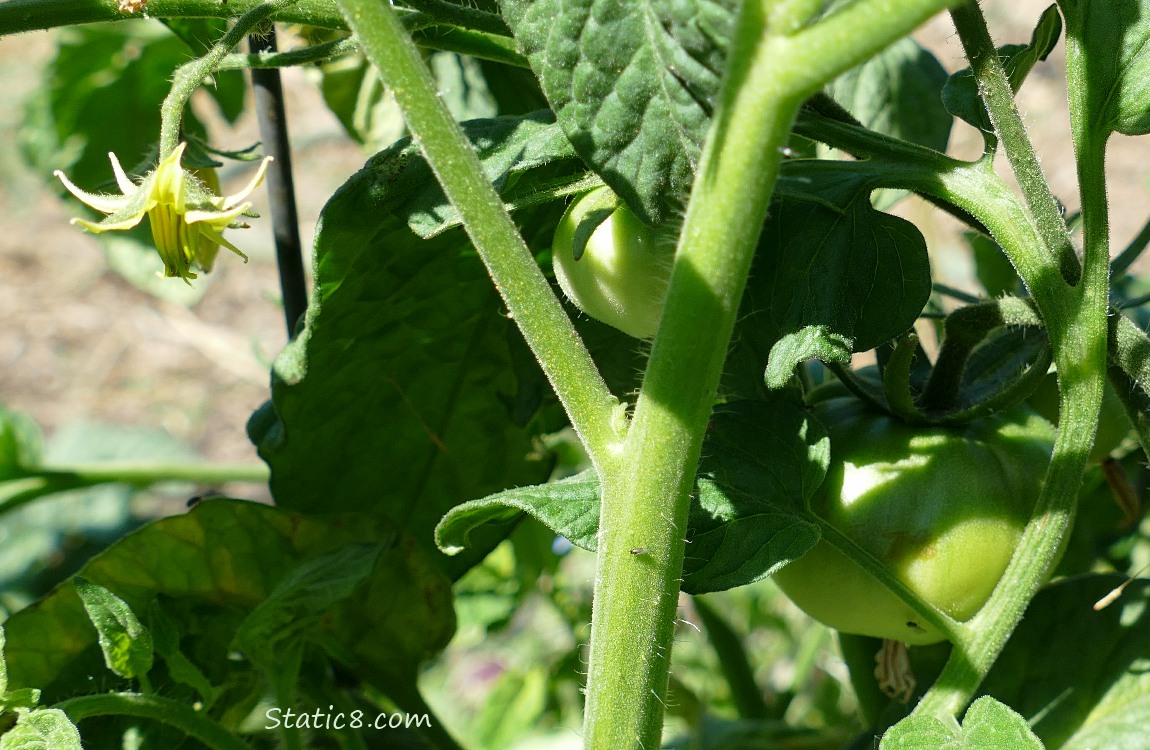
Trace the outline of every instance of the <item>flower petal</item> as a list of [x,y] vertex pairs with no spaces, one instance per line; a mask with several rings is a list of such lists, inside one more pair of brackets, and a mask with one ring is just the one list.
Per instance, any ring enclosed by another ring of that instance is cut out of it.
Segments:
[[140,223],[143,215],[134,215],[122,220],[113,222],[93,222],[78,218],[71,219],[70,223],[80,226],[92,233],[98,234],[110,231],[128,230],[133,228]]
[[248,256],[224,238],[221,233],[206,225],[201,225],[199,228],[200,233],[214,242],[225,247],[243,259],[245,263],[249,260]]
[[124,196],[117,196],[89,193],[77,187],[59,169],[52,173],[60,179],[67,190],[74,196],[90,207],[107,214],[111,214],[124,207],[128,201]]
[[185,215],[187,223],[202,223],[221,229],[229,225],[249,207],[251,203],[245,203],[226,211],[213,211],[197,210],[187,211]]
[[221,207],[226,210],[229,210],[249,196],[263,180],[266,174],[269,165],[273,158],[269,156],[262,161],[256,173],[246,186],[240,191],[224,198]]
[[132,194],[138,189],[137,185],[131,181],[123,169],[115,154],[109,151],[109,156],[117,183],[122,192],[126,196]]
[[153,174],[154,180],[151,189],[151,194],[159,204],[165,204],[171,206],[177,213],[184,214],[185,206],[185,174],[180,162],[186,143],[180,143],[171,154],[160,162]]

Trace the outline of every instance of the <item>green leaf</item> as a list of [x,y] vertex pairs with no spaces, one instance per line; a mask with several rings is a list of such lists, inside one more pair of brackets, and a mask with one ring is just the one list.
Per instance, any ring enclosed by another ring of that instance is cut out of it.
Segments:
[[956,725],[949,726],[934,717],[913,715],[899,722],[883,736],[879,750],[996,750],[1043,750],[1043,745],[1031,731],[1024,718],[1005,705],[985,696],[975,701],[967,711],[961,729]]
[[736,4],[730,0],[649,0],[639,3],[616,3],[600,6],[591,0],[501,0],[503,15],[535,72],[565,134],[586,163],[648,224],[660,224],[678,214],[689,192],[718,89]]
[[786,385],[798,364],[809,359],[815,358],[824,363],[838,363],[849,364],[851,360],[853,340],[832,332],[828,327],[821,325],[809,325],[793,333],[784,334],[772,348],[770,357],[765,374],[765,383],[769,389],[778,389]]
[[[1068,83],[1071,92],[1072,114],[1086,119],[1082,124],[1089,131],[1098,134],[1117,132],[1127,135],[1142,135],[1150,131],[1150,0],[1130,0],[1120,3],[1103,0],[1060,0],[1058,4],[1065,16],[1067,36],[1081,48],[1085,66],[1085,80],[1077,80],[1077,68],[1072,67]],[[1081,109],[1075,113],[1075,104]]]
[[210,709],[215,700],[217,692],[206,675],[181,651],[179,642],[180,638],[179,625],[160,603],[159,599],[154,599],[148,609],[148,620],[149,630],[152,634],[155,650],[164,661],[169,674],[174,681],[193,688],[200,696],[205,710]]
[[[265,601],[290,572],[308,560],[353,543],[388,544],[359,596],[338,605],[307,634],[338,650],[351,669],[371,678],[383,690],[413,685],[420,662],[444,646],[455,629],[449,582],[420,546],[380,515],[367,512],[308,516],[261,504],[211,498],[197,504],[185,515],[164,518],[140,528],[89,561],[80,572],[85,579],[115,592],[133,611],[144,611],[160,593],[190,614],[180,624],[198,628],[184,635],[203,634],[195,646],[197,655],[227,665],[227,646],[236,626],[236,613],[249,613]],[[72,580],[5,621],[9,682],[13,687],[42,687],[48,703],[70,695],[114,688],[123,684],[103,670],[100,649]]]
[[767,368],[772,386],[785,383],[796,363],[809,356],[825,356],[831,361],[841,361],[847,350],[860,351],[871,349],[909,330],[927,302],[931,291],[930,269],[925,240],[914,225],[904,219],[874,210],[870,200],[873,178],[841,161],[784,162],[771,218],[766,225],[744,297],[736,331],[738,344],[758,369]]
[[322,76],[320,89],[325,102],[350,136],[365,147],[369,153],[377,152],[398,140],[406,132],[402,116],[394,99],[384,87],[374,69],[362,54],[357,53],[323,63],[318,68]]
[[152,668],[154,653],[151,634],[142,624],[127,603],[105,588],[78,576],[73,581],[75,590],[98,634],[98,641],[104,657],[105,665],[116,674],[127,679],[138,678],[143,679]]
[[[1000,47],[998,53],[1013,91],[1017,92],[1027,76],[1038,62],[1046,59],[1057,43],[1061,34],[1062,24],[1056,6],[1052,5],[1043,12],[1028,44],[1013,44]],[[968,67],[951,75],[943,90],[942,101],[949,112],[979,129],[985,134],[993,134],[994,128],[978,92],[972,68]]]
[[865,63],[840,76],[827,87],[827,93],[869,129],[944,152],[948,142],[953,119],[942,103],[940,94],[948,78],[945,70],[933,55],[912,39],[906,38],[893,44]]
[[[277,359],[273,373],[272,402],[251,418],[249,433],[272,470],[271,488],[279,506],[306,511],[373,510],[394,518],[431,549],[435,523],[453,506],[503,488],[539,482],[550,473],[551,461],[532,445],[531,409],[516,409],[515,324],[506,317],[485,268],[461,229],[447,229],[456,218],[429,169],[407,140],[371,159],[329,202],[322,213],[316,245],[315,274],[317,287],[303,332]],[[525,188],[563,172],[584,171],[555,125],[543,115],[472,122],[465,126],[495,186]],[[487,550],[443,562],[457,576]],[[561,212],[558,204],[539,211]],[[545,224],[548,213],[534,216]]]
[[508,525],[519,518],[521,512],[526,512],[579,547],[592,551],[596,550],[599,513],[599,482],[592,469],[554,483],[511,489],[459,505],[446,514],[435,530],[437,544],[445,553],[456,554],[472,545],[470,534],[488,524]]
[[238,648],[269,677],[279,705],[292,705],[295,700],[295,691],[305,631],[313,628],[334,605],[348,598],[369,576],[389,541],[382,544],[350,544],[306,560],[288,573],[265,600],[241,623],[234,640]]
[[1091,747],[1112,750],[1134,750],[1146,747],[1146,728],[1150,722],[1150,675],[1147,670],[1150,647],[1150,581],[1134,580],[1118,599],[1098,612],[1092,607],[1127,579],[1117,575],[1088,575],[1055,583],[1036,596],[981,689],[1009,703],[1030,720],[1036,733],[1051,750],[1086,750]]
[[[820,425],[809,417],[804,409],[780,396],[769,402],[744,401],[717,407],[703,450],[696,495],[690,511],[687,535],[690,553],[684,565],[683,590],[691,594],[718,591],[760,580],[810,549],[818,539],[818,529],[806,520],[801,511],[823,479],[829,458],[829,443]],[[469,534],[488,523],[507,523],[523,510],[582,548],[595,550],[599,513],[598,481],[592,471],[552,484],[509,490],[455,508],[445,516],[436,531],[438,543],[447,551],[466,546]]]
[[15,726],[0,736],[0,750],[82,750],[81,739],[78,731],[64,712],[58,709],[42,709],[20,714]]

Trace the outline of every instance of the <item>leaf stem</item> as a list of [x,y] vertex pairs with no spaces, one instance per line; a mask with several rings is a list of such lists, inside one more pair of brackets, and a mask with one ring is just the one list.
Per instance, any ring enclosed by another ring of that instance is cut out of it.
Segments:
[[214,721],[184,704],[154,695],[146,695],[134,693],[107,693],[77,697],[58,703],[53,707],[64,711],[74,723],[78,723],[87,718],[99,716],[131,716],[149,719],[175,727],[213,750],[250,750],[249,745]]
[[[1107,321],[1109,274],[1109,228],[1105,184],[1105,147],[1108,133],[1092,130],[1082,100],[1088,90],[1085,59],[1080,39],[1067,38],[1067,66],[1076,161],[1082,207],[1084,255],[1080,285],[1072,288],[1031,287],[1049,333],[1058,373],[1060,417],[1052,459],[1036,507],[1007,570],[982,610],[966,626],[967,632],[938,679],[915,710],[937,716],[957,716],[973,696],[1023,614],[1025,607],[1049,574],[1071,524],[1087,458],[1097,428],[1108,359]],[[993,120],[992,100],[985,98]],[[1045,235],[1033,238],[1045,242]]]
[[175,72],[172,87],[161,106],[161,126],[158,161],[162,161],[174,151],[180,138],[183,113],[192,95],[217,68],[221,61],[255,28],[278,11],[292,4],[296,0],[277,0],[256,6],[242,16],[230,30],[202,57],[180,66]]
[[1031,213],[1035,219],[1044,248],[1058,260],[1064,277],[1071,283],[1077,283],[1080,269],[1062,211],[1046,180],[1031,142],[1015,105],[1014,93],[978,3],[971,0],[952,9],[951,15],[988,113]]
[[56,477],[68,477],[88,485],[108,483],[121,483],[136,486],[143,486],[164,482],[180,481],[208,485],[232,482],[266,482],[269,475],[267,465],[261,464],[153,463],[131,462],[104,462],[95,464],[53,465],[43,467],[41,474]]
[[391,88],[409,126],[450,201],[458,209],[468,232],[506,304],[568,414],[595,466],[601,470],[610,462],[622,437],[616,417],[617,400],[609,391],[571,321],[535,261],[493,186],[484,174],[479,158],[437,93],[434,80],[390,5],[372,0],[339,0],[339,7],[384,82]]

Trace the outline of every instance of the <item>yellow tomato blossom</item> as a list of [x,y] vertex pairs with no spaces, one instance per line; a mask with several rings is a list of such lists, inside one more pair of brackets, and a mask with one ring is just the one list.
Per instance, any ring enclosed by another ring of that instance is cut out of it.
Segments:
[[164,276],[184,279],[187,283],[198,275],[191,270],[193,265],[206,272],[210,270],[220,244],[247,261],[247,256],[222,236],[224,228],[244,228],[250,226],[239,220],[240,215],[255,216],[249,212],[252,203],[244,201],[263,180],[271,157],[264,159],[254,177],[243,190],[230,196],[220,197],[193,173],[184,169],[180,163],[186,144],[182,143],[137,185],[130,180],[114,154],[108,154],[122,195],[91,194],[78,188],[59,170],[54,173],[70,193],[89,206],[108,215],[101,222],[93,222],[77,218],[71,221],[94,233],[132,229],[147,215],[154,241],[164,264]]

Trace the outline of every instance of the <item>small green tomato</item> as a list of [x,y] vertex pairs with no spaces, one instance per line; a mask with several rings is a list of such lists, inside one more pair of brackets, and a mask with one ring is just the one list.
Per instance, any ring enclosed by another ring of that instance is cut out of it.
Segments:
[[[831,465],[824,483],[812,503],[812,510],[853,542],[882,562],[901,583],[940,611],[960,622],[969,619],[982,607],[1005,570],[1039,494],[1054,441],[1050,424],[1026,407],[958,428],[914,427],[872,411],[853,398],[833,398],[815,405],[815,413],[831,435]],[[939,642],[944,636],[836,546],[824,539],[804,556],[776,573],[773,579],[797,605],[815,619],[843,632],[919,644]]]
[[[604,187],[591,191],[573,202],[560,221],[553,240],[553,266],[558,283],[569,300],[586,314],[635,338],[646,339],[654,337],[658,328],[670,278],[673,247],[665,242],[622,203],[617,202],[609,189]],[[581,226],[584,232],[605,214],[609,214],[594,228],[580,252],[577,243]]]

